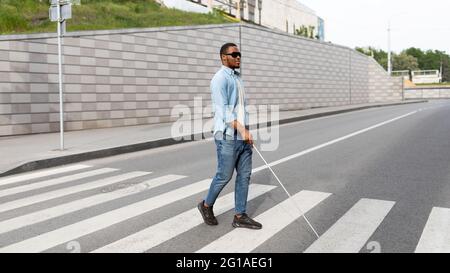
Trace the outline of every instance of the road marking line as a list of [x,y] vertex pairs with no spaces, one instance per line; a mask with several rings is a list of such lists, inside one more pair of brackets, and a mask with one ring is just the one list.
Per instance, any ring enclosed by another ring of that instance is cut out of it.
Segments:
[[49,180],[42,181],[28,185],[24,185],[16,187],[3,190],[0,190],[0,197],[16,194],[33,190],[40,189],[45,187],[52,186],[69,182],[94,176],[112,172],[117,171],[117,169],[109,168],[100,169],[79,173],[67,176],[57,178]]
[[[164,221],[149,227],[136,233],[93,251],[96,253],[108,253],[112,252],[131,253],[138,253],[143,252],[171,239],[203,223],[203,219],[201,217],[197,208],[194,208]],[[229,210],[234,208],[234,193],[230,193],[218,199],[214,207],[214,211],[216,215],[222,214]],[[251,184],[250,187],[248,200],[251,200],[275,188],[275,186],[262,185],[256,184]]]
[[370,199],[361,199],[326,232],[307,249],[305,253],[358,253],[370,237],[375,231],[395,204],[395,202],[389,201]]
[[428,219],[415,251],[417,253],[450,253],[450,209],[446,208],[442,208],[434,207],[431,212]]
[[[366,132],[390,123],[417,113],[419,111],[414,111],[404,115],[385,121],[369,127],[355,132],[339,138],[330,141],[316,146],[303,151],[283,158],[268,164],[272,167],[302,156],[312,152],[328,146],[350,138]],[[258,172],[268,168],[268,166],[264,165],[252,170],[252,174]]]
[[40,235],[5,247],[0,249],[0,252],[7,253],[19,253],[23,252],[28,253],[41,252],[58,245],[92,233],[122,222],[164,206],[204,191],[208,189],[211,183],[212,179],[207,179],[201,181],[158,196],[134,203],[118,209],[113,210],[91,218],[86,219],[81,221]]
[[234,253],[249,253],[270,238],[303,215],[301,213],[293,203],[294,201],[300,209],[305,213],[306,213],[331,195],[330,193],[307,191],[302,191],[293,196],[292,195],[292,200],[288,199],[273,207],[267,211],[255,217],[255,220],[262,223],[263,227],[261,230],[252,230],[240,228],[235,229],[196,252],[203,253],[215,253],[219,252]]
[[92,166],[84,165],[74,165],[66,167],[65,167],[47,170],[30,173],[27,174],[17,175],[11,177],[0,179],[0,184],[1,186],[32,179],[39,178],[56,174],[73,171],[79,170],[91,167]]
[[70,187],[48,192],[41,194],[31,196],[0,204],[0,212],[8,211],[14,209],[57,198],[80,192],[97,188],[110,185],[126,180],[134,178],[141,176],[150,174],[150,172],[131,172],[112,177],[108,177],[103,179],[92,182],[87,182],[83,184]]
[[97,205],[145,191],[176,181],[185,177],[186,176],[172,175],[164,176],[149,180],[132,186],[128,188],[125,188],[111,192],[99,194],[78,200],[47,209],[24,215],[0,222],[0,234],[38,223],[80,210]]

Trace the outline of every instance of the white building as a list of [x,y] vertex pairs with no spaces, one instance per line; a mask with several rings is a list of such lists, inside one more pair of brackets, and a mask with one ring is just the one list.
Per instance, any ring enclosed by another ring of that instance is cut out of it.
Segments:
[[292,34],[303,27],[313,32],[312,36],[324,41],[324,21],[311,9],[302,4],[297,0],[160,0],[167,6],[189,11],[208,13],[214,8],[219,8],[225,11],[232,16],[242,20],[252,22],[270,28],[288,32]]
[[421,70],[419,71],[412,71],[412,79],[413,83],[418,84],[440,83],[442,79],[441,74],[438,70]]

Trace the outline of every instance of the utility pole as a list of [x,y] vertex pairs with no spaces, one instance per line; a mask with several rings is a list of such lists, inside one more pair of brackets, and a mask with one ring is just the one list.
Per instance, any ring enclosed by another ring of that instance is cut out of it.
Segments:
[[259,25],[263,24],[262,23],[262,18],[261,20],[262,12],[262,1],[264,0],[258,0],[258,4],[259,16]]
[[58,69],[59,89],[60,111],[60,150],[63,151],[64,149],[64,118],[63,97],[63,89],[62,62],[62,50],[61,35],[62,25],[64,21],[61,16],[61,6],[59,1],[57,1],[57,16],[58,20],[57,24],[58,54]]
[[391,42],[391,30],[392,32],[391,26],[391,22],[392,18],[397,17],[400,15],[404,15],[408,13],[402,12],[390,16],[388,20],[388,30],[387,28],[388,34],[388,74],[391,75],[392,75],[392,61]]
[[388,74],[391,75],[392,73],[392,69],[391,52],[391,32],[390,23],[389,21],[388,32]]
[[57,21],[57,32],[58,54],[58,72],[59,90],[59,94],[60,126],[60,150],[63,151],[64,149],[64,115],[63,92],[63,83],[62,60],[62,36],[65,31],[65,20],[71,18],[71,8],[72,4],[79,4],[81,0],[50,0],[51,6],[49,10],[49,16],[51,21]]

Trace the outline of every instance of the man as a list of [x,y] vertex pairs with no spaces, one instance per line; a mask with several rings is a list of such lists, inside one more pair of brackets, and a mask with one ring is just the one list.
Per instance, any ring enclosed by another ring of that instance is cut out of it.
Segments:
[[218,225],[218,221],[214,215],[213,206],[217,198],[224,187],[231,180],[235,167],[237,174],[235,185],[235,215],[232,224],[233,227],[238,228],[261,229],[262,225],[249,217],[246,212],[249,185],[252,168],[252,152],[253,138],[248,129],[248,113],[246,109],[246,100],[242,81],[238,72],[234,70],[240,68],[241,55],[236,44],[230,43],[223,45],[220,51],[220,57],[223,65],[220,70],[216,73],[211,82],[212,101],[214,114],[214,134],[217,153],[218,166],[216,174],[211,184],[207,197],[198,204],[198,208],[204,220],[207,225]]

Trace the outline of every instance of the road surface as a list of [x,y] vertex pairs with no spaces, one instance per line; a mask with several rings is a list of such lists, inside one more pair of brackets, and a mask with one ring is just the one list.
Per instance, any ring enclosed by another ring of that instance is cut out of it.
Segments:
[[[0,179],[0,252],[239,252],[290,253],[315,252],[450,252],[450,129],[450,101],[430,101],[432,102],[369,109],[283,125],[279,127],[279,147],[275,151],[262,153],[293,197],[289,198],[255,151],[253,155],[253,171],[247,212],[265,225],[258,231],[232,228],[234,178],[226,188],[214,207],[220,225],[215,227],[205,226],[195,206],[205,195],[215,171],[216,158],[214,141],[207,140],[127,154],[6,177]],[[304,219],[303,212],[320,236],[316,237]]]

